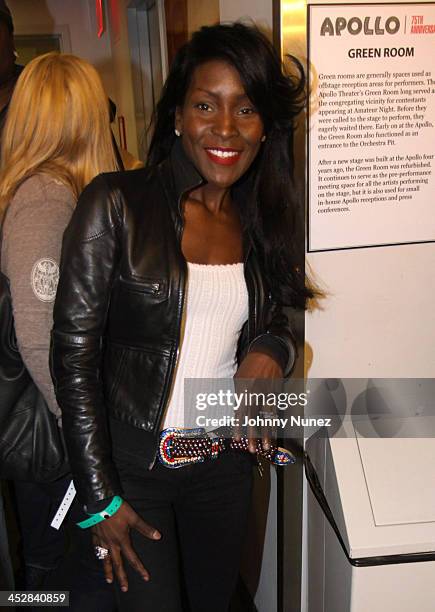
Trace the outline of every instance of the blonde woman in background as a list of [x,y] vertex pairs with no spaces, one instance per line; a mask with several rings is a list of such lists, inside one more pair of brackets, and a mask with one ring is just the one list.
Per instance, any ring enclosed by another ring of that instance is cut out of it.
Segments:
[[[53,306],[57,285],[62,236],[82,189],[100,172],[117,170],[117,165],[109,121],[109,104],[97,71],[87,62],[71,55],[49,53],[35,59],[26,66],[19,79],[12,98],[2,138],[0,185],[0,211],[2,218],[1,266],[10,283],[18,346],[29,373],[44,396],[51,411],[57,416],[61,416],[53,391],[49,370],[49,348]],[[44,588],[64,555],[64,533],[57,533],[49,524],[69,481],[67,477],[53,483],[42,484],[15,482],[15,491],[23,544],[26,589]],[[90,550],[89,564],[81,573],[76,566],[64,586],[72,590],[74,608],[74,578],[81,593],[86,592],[86,603],[75,601],[80,610],[111,609],[111,594],[94,560],[90,543],[86,541],[81,550]],[[75,544],[90,535],[76,528],[74,535]]]

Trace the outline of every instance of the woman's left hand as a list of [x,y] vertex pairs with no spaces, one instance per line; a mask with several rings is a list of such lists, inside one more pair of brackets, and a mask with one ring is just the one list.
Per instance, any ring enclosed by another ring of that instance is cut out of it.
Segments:
[[131,543],[131,530],[134,529],[147,538],[158,541],[162,536],[155,528],[144,521],[125,500],[116,513],[91,528],[94,545],[100,546],[109,552],[103,560],[104,573],[107,583],[113,583],[114,573],[123,592],[128,591],[128,580],[124,565],[125,560],[131,565],[146,582],[150,579],[149,573],[136,553]]
[[[265,353],[252,351],[248,353],[242,361],[234,377],[235,381],[236,392],[242,392],[246,390],[252,393],[258,392],[256,389],[256,379],[262,380],[266,379],[270,380],[283,378],[283,371],[281,367],[272,357]],[[266,407],[250,404],[243,406],[243,411],[238,413],[239,424],[244,422],[244,416],[251,417],[257,417],[259,411]],[[248,439],[249,443],[248,447],[251,454],[256,452],[257,441],[260,437],[256,435],[258,428],[248,427]],[[261,438],[262,445],[265,450],[269,449],[271,436],[267,428],[261,427]],[[238,378],[243,380],[243,390],[237,382]],[[240,437],[240,425],[236,433],[236,439]],[[249,390],[245,387],[249,386]]]

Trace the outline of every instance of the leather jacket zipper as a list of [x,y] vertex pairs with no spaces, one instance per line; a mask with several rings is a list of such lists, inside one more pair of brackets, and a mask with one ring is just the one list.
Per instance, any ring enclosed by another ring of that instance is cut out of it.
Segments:
[[132,280],[126,279],[121,275],[120,280],[121,284],[132,291],[153,295],[157,295],[161,292],[162,288],[162,283],[157,281],[147,281],[140,279],[136,280]]
[[[162,414],[164,418],[168,404],[172,395],[173,389],[175,382],[178,367],[179,355],[184,336],[185,320],[185,311],[184,306],[186,289],[185,291],[186,283],[185,279],[184,285],[184,289],[182,294],[181,307],[181,314],[180,331],[177,346],[177,350],[174,364],[172,370],[172,378],[171,383]],[[155,450],[153,458],[149,466],[149,470],[152,470],[156,462],[159,448],[159,442],[158,440]],[[188,273],[186,269],[185,278],[186,280]]]
[[[162,411],[162,418],[164,418],[169,401],[171,397],[175,381],[178,365],[180,350],[184,335],[185,318],[184,314],[185,312],[184,308],[186,289],[186,283],[188,276],[188,270],[186,262],[181,250],[181,238],[184,226],[184,222],[182,219],[177,232],[177,236],[180,247],[180,251],[182,259],[182,264],[184,268],[184,283],[181,295],[181,301],[179,311],[180,314],[179,319],[180,323],[179,328],[179,334],[177,344],[177,348],[175,360],[172,366],[170,387],[166,397],[165,404]],[[156,462],[159,448],[159,440],[157,442],[153,458],[148,469],[152,470]],[[179,197],[178,205],[180,206],[182,196]]]

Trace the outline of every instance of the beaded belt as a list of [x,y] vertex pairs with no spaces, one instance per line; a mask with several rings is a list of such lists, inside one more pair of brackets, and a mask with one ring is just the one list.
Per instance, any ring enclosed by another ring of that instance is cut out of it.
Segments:
[[[249,440],[245,437],[239,439],[222,437],[213,432],[208,433],[202,428],[187,429],[177,428],[167,428],[161,432],[160,436],[158,458],[163,465],[170,468],[177,468],[192,464],[203,462],[207,459],[216,459],[224,451],[229,449],[233,450],[248,451]],[[267,450],[263,449],[261,441],[257,441],[256,454],[265,458],[275,465],[283,466],[295,463],[296,459],[290,451],[271,444]]]

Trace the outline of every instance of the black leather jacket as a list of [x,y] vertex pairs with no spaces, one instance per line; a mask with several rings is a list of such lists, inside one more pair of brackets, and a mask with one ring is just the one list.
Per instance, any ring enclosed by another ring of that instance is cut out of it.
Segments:
[[[171,387],[178,353],[187,268],[181,249],[183,224],[180,206],[184,194],[203,182],[178,140],[169,158],[150,176],[143,170],[99,175],[83,192],[64,236],[60,278],[54,310],[51,359],[52,374],[58,402],[63,412],[63,426],[75,484],[81,501],[87,505],[122,492],[111,453],[111,437],[122,431],[122,437],[144,435],[144,460],[151,461],[156,451],[160,425]],[[288,374],[293,365],[295,354],[294,342],[288,328],[287,318],[272,300],[249,237],[244,236],[245,274],[249,298],[249,318],[241,333],[238,349],[238,360],[251,349],[271,352]]]

